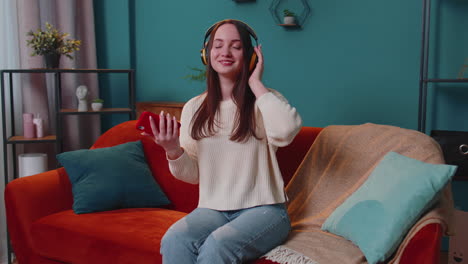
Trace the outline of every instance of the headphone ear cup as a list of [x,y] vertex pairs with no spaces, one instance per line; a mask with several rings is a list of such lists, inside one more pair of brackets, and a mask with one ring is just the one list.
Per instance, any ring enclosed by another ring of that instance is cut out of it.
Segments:
[[249,69],[251,73],[254,69],[258,61],[258,58],[256,53],[254,52],[256,51],[254,51],[251,57],[250,63],[249,65]]
[[203,64],[206,65],[208,64],[208,60],[206,50],[206,48],[202,48],[201,51],[201,59]]

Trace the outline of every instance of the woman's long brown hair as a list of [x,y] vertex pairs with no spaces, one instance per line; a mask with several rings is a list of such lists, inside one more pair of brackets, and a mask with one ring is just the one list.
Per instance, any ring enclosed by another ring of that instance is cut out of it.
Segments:
[[[230,137],[232,141],[242,142],[246,140],[251,136],[258,138],[255,132],[256,125],[254,108],[256,99],[248,84],[248,81],[251,73],[249,69],[250,59],[254,51],[249,33],[245,27],[240,23],[234,20],[226,20],[219,23],[211,32],[211,36],[215,36],[217,29],[223,24],[229,23],[235,25],[239,33],[243,49],[243,64],[232,93],[232,98],[237,107],[237,110],[235,119],[234,130]],[[216,124],[215,116],[219,108],[222,97],[218,74],[212,67],[208,57],[207,72],[207,94],[204,100],[194,115],[192,123],[191,137],[197,140],[214,135],[219,124]],[[207,53],[210,54],[214,37],[210,37],[207,46]]]

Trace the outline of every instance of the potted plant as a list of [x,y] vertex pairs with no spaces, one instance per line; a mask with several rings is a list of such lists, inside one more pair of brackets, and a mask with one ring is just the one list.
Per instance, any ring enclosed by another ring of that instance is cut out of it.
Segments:
[[291,25],[295,25],[295,13],[289,10],[289,9],[285,9],[283,10],[284,18],[284,24]]
[[186,79],[191,81],[195,81],[204,82],[206,79],[206,68],[202,69],[197,67],[189,67],[194,73],[184,76],[183,79]]
[[46,65],[47,68],[58,68],[61,55],[64,55],[72,60],[74,58],[69,54],[75,51],[78,51],[81,44],[81,40],[67,39],[69,35],[68,33],[62,33],[46,21],[46,30],[38,29],[35,33],[31,30],[26,34],[32,38],[27,40],[27,45],[33,49],[31,56],[42,55],[45,57]]
[[103,108],[103,104],[104,100],[99,98],[95,99],[93,99],[91,105],[92,110],[95,111],[99,111]]

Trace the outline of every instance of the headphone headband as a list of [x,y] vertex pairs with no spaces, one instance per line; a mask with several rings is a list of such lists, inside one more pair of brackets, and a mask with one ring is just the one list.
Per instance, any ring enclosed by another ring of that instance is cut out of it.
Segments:
[[257,36],[254,30],[246,23],[242,21],[234,19],[226,19],[217,22],[214,24],[206,31],[203,43],[204,47],[206,45],[206,41],[207,39],[210,35],[213,30],[221,25],[226,23],[228,22],[232,22],[234,21],[240,23],[249,33],[254,39],[257,43],[258,39]]

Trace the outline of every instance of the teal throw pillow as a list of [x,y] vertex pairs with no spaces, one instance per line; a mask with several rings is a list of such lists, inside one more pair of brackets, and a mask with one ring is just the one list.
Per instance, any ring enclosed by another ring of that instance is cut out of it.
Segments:
[[456,166],[441,164],[431,164],[407,157],[394,152],[389,152],[382,159],[365,182],[342,204],[328,217],[322,226],[322,230],[341,236],[351,241],[361,249],[369,264],[374,264],[386,260],[397,248],[408,231],[422,215],[436,200],[440,192],[448,183],[456,170]]
[[73,199],[73,210],[77,214],[127,208],[150,207],[157,207],[169,204],[170,202],[153,177],[144,155],[141,141],[136,141],[105,148],[87,149],[65,152],[57,155],[57,159],[64,167],[70,179],[72,185]]

